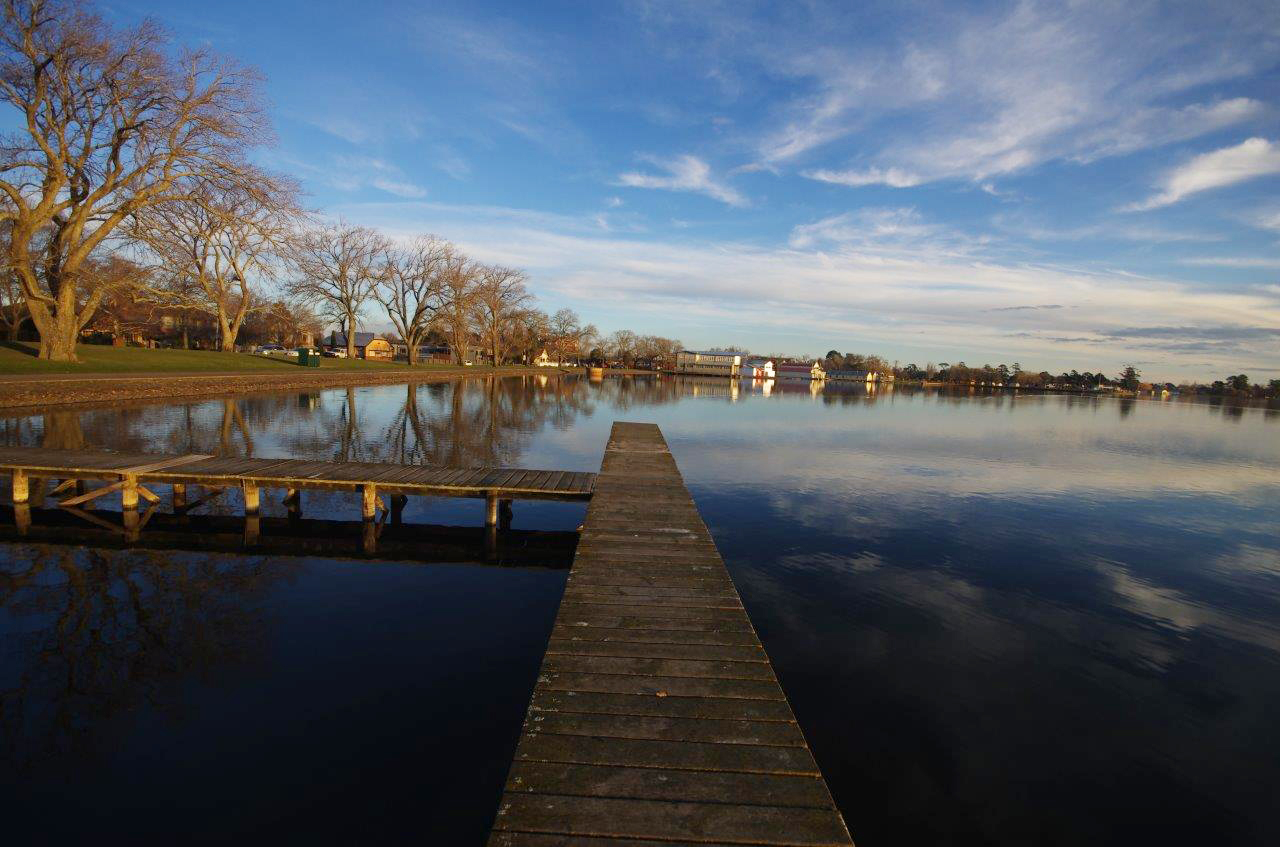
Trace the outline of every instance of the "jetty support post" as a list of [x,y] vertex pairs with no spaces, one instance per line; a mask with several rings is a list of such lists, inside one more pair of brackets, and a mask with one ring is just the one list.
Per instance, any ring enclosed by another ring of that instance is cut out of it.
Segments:
[[376,485],[368,484],[361,486],[362,500],[362,519],[367,522],[371,522],[375,519],[378,500]]
[[244,503],[245,516],[258,516],[260,508],[260,488],[252,481],[247,479],[242,481],[242,488]]
[[402,524],[402,514],[408,500],[407,496],[403,494],[394,494],[390,499],[391,520],[393,524]]
[[284,503],[288,510],[288,515],[291,520],[295,520],[300,519],[302,514],[301,507],[301,498],[300,489],[296,488],[288,488],[284,499]]
[[127,474],[122,477],[121,494],[121,498],[122,510],[126,512],[131,511],[137,512],[139,496],[137,475],[132,474]]
[[[130,543],[138,541],[140,537],[141,527],[141,522],[139,513],[137,508],[136,491],[135,496],[134,505],[131,509],[127,507],[122,509],[122,521],[124,529],[125,540]],[[121,489],[127,491],[127,489]]]
[[492,528],[498,526],[499,499],[496,494],[491,492],[486,495],[486,528]]
[[29,480],[25,470],[14,468],[12,475],[12,500],[15,505],[28,503],[30,490]]
[[172,500],[173,510],[175,514],[180,514],[185,513],[187,506],[187,496],[186,485],[181,483],[174,483],[172,486]]

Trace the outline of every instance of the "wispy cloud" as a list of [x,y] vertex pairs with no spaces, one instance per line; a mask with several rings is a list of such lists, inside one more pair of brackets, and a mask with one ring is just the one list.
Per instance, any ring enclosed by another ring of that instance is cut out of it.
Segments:
[[810,223],[797,225],[792,229],[788,243],[794,248],[870,246],[875,245],[879,247],[902,246],[929,240],[932,246],[939,247],[945,238],[949,246],[954,246],[960,238],[957,233],[944,231],[940,226],[926,222],[919,211],[911,207],[871,207],[828,217]]
[[819,169],[802,172],[802,176],[813,180],[853,187],[881,184],[891,187],[902,188],[919,185],[923,181],[920,176],[895,167],[883,168],[874,167],[863,170],[841,170]]
[[1197,266],[1205,266],[1239,268],[1258,268],[1263,269],[1280,268],[1280,257],[1232,256],[1224,257],[1193,257],[1180,260],[1181,264]]
[[700,158],[687,154],[668,159],[650,156],[642,157],[665,174],[627,172],[619,175],[616,183],[623,186],[697,193],[707,196],[731,206],[740,207],[748,205],[747,199],[736,190],[716,179],[712,174],[710,166]]
[[1265,176],[1280,173],[1280,147],[1263,138],[1255,137],[1233,146],[1198,155],[1167,173],[1161,181],[1161,190],[1147,199],[1124,207],[1123,211],[1143,211],[1174,204],[1191,195],[1207,190],[1224,187]]
[[400,168],[387,160],[373,156],[353,155],[331,155],[320,163],[293,156],[272,153],[264,157],[269,164],[283,166],[302,176],[308,181],[346,192],[358,192],[371,188],[405,199],[420,199],[427,196],[426,189],[408,179]]
[[869,184],[860,178],[896,169],[921,181],[956,178],[981,182],[1057,160],[1086,162],[1192,139],[1261,119],[1269,108],[1253,97],[1207,93],[1211,86],[1245,78],[1273,66],[1280,56],[1280,43],[1275,39],[1280,13],[1262,5],[1245,14],[1230,4],[1171,10],[1159,4],[1021,2],[978,7],[898,6],[868,36],[865,12],[817,1],[792,11],[788,27],[765,15],[749,21],[722,7],[697,6],[686,10],[655,0],[646,4],[646,22],[719,73],[748,77],[789,92],[783,104],[767,104],[755,146],[761,162],[780,164],[831,155],[859,163],[852,184]]

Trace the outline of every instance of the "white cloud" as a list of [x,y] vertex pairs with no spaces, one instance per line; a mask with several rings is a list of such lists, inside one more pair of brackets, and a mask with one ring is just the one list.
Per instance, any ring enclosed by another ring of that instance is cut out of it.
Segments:
[[1280,257],[1194,257],[1181,260],[1182,264],[1198,266],[1210,266],[1240,268],[1280,268]]
[[860,210],[829,217],[807,224],[797,225],[791,232],[789,243],[793,248],[807,248],[821,246],[879,245],[884,246],[928,239],[938,247],[942,233],[939,227],[925,223],[920,213],[915,208],[865,208]]
[[390,179],[380,177],[371,180],[370,185],[375,188],[394,195],[408,199],[416,199],[426,197],[426,190],[417,185],[410,182]]
[[1246,140],[1238,145],[1201,154],[1169,172],[1162,181],[1162,190],[1146,200],[1125,207],[1123,211],[1143,211],[1173,204],[1195,193],[1231,185],[1280,172],[1280,147],[1263,138],[1255,137]]
[[1259,210],[1248,218],[1249,223],[1259,228],[1280,232],[1280,208],[1275,209]]
[[635,172],[629,172],[619,175],[617,184],[625,186],[674,191],[684,191],[702,194],[732,206],[740,207],[748,205],[746,198],[734,189],[716,180],[713,176],[709,164],[694,156],[686,154],[667,160],[649,156],[642,157],[667,174],[663,175]]
[[424,198],[427,194],[426,189],[409,180],[400,168],[391,162],[376,157],[357,155],[332,155],[322,164],[292,156],[273,152],[264,157],[269,164],[281,165],[301,175],[307,180],[347,192],[356,192],[371,188],[409,200]]
[[863,170],[842,170],[819,169],[802,172],[801,176],[818,181],[854,187],[881,184],[891,187],[900,188],[916,186],[923,181],[918,175],[893,167],[883,169],[874,167]]

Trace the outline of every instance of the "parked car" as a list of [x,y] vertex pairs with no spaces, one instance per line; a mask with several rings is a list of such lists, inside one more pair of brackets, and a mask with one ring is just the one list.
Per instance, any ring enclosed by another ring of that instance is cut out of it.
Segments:
[[283,346],[276,344],[264,344],[257,347],[257,352],[261,354],[271,354],[284,352]]
[[344,359],[348,358],[345,350],[335,349],[327,349],[322,352],[324,357]]

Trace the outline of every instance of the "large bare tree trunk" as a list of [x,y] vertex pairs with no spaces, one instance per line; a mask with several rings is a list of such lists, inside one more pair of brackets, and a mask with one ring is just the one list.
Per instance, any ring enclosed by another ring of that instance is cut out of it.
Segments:
[[346,348],[348,359],[352,359],[356,358],[355,330],[356,322],[354,312],[347,312]]
[[[75,351],[78,328],[74,306],[65,307],[59,302],[56,313],[52,314],[43,304],[33,306],[31,310],[32,319],[40,335],[39,348],[39,358],[53,361],[68,362],[78,362]],[[68,287],[66,299],[71,299],[75,293]],[[65,298],[59,296],[59,301]]]

